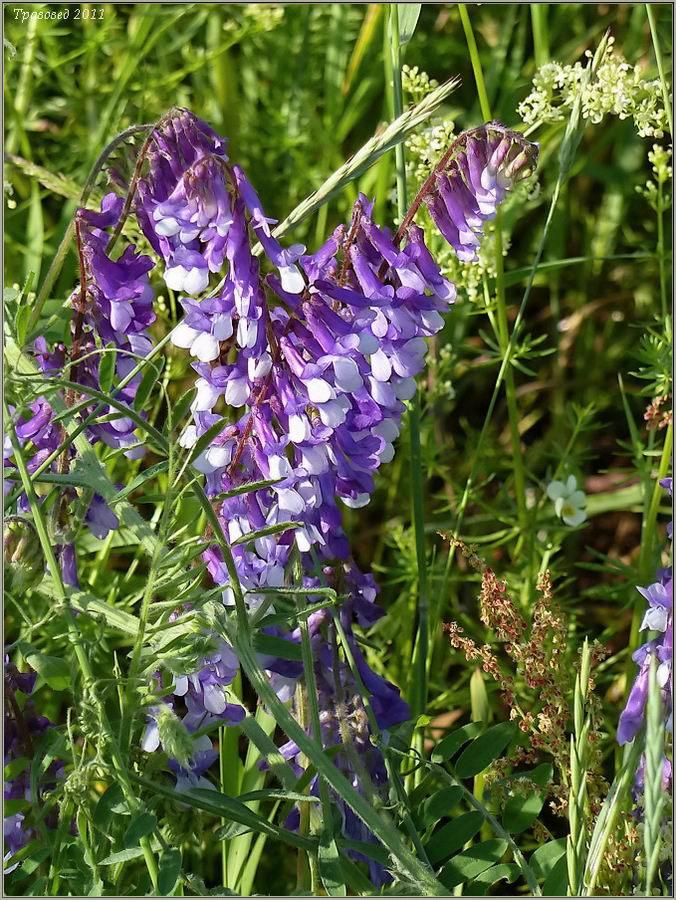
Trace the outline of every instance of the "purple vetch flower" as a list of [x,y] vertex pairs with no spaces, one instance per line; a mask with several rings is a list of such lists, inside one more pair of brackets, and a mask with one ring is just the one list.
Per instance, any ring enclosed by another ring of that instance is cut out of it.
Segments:
[[528,141],[518,132],[513,131],[498,122],[492,122],[477,129],[464,133],[456,142],[432,175],[433,185],[425,189],[424,200],[437,227],[461,261],[471,262],[476,260],[485,221],[493,218],[499,205],[516,183],[531,174],[537,162],[538,146]]
[[[136,213],[146,237],[165,263],[166,284],[180,292],[184,315],[171,340],[194,358],[196,396],[179,444],[189,449],[222,418],[228,423],[194,461],[226,535],[247,608],[275,614],[275,592],[288,584],[291,554],[299,554],[310,606],[317,600],[311,589],[329,584],[341,596],[340,617],[379,730],[384,732],[410,717],[409,709],[395,686],[371,669],[358,647],[354,628],[368,629],[381,615],[374,578],[356,568],[343,526],[341,505],[359,509],[370,501],[378,468],[392,459],[406,404],[417,392],[416,377],[423,371],[428,338],[438,333],[456,294],[425,245],[422,229],[408,222],[402,239],[373,222],[373,203],[360,194],[348,223],[339,226],[320,249],[310,254],[301,245],[283,246],[273,235],[271,219],[242,168],[227,161],[224,142],[185,109],[167,115],[151,138],[147,173],[139,184]],[[468,258],[476,253],[483,225],[536,154],[535,147],[498,124],[468,134],[433,187],[439,200],[438,218],[450,242]],[[331,613],[323,607],[310,611],[308,625],[314,650],[324,746],[341,748],[334,758],[356,789],[368,796],[386,786],[386,771],[356,681],[338,647]],[[243,714],[230,709],[226,692],[238,665],[231,648],[219,647],[198,671],[176,677],[170,700],[188,733],[204,728],[204,723]],[[302,665],[270,655],[258,657],[280,699],[292,703]],[[235,602],[229,572],[219,548],[211,545],[202,556],[227,608]],[[211,752],[204,742],[202,761],[183,751],[174,758],[190,784],[203,777]],[[347,837],[363,841],[376,840],[341,799],[335,798]],[[143,744],[147,750],[160,745],[161,719],[173,722],[160,705],[156,731],[151,720]],[[266,634],[298,643],[299,629],[266,626]],[[216,296],[195,300],[209,285],[210,272],[222,276]],[[297,746],[290,742],[281,751],[298,770],[301,764]],[[386,871],[369,862],[376,885],[389,880]]]
[[[320,623],[317,619],[314,624],[313,644],[323,746],[341,748],[331,758],[355,789],[366,796],[376,793],[385,794],[388,778],[382,751],[374,743],[368,715],[352,672],[346,662],[341,659],[334,628],[329,627],[329,644],[318,628]],[[388,729],[410,718],[410,710],[394,685],[377,675],[368,666],[352,637],[349,611],[342,610],[341,614],[349,628],[348,636],[359,674],[368,692],[378,727],[385,737]],[[377,839],[339,795],[332,798],[341,815],[343,835],[351,840],[377,844]],[[372,881],[377,887],[390,882],[392,877],[385,867],[360,852],[350,850],[349,855],[353,858],[367,863]],[[301,753],[295,742],[289,741],[279,750],[300,777],[303,771]],[[298,828],[298,817],[292,813],[285,827]],[[316,776],[309,789],[316,793],[318,786]],[[363,784],[366,776],[370,784]]]
[[119,529],[119,520],[102,497],[95,493],[85,516],[85,520],[92,534],[101,540],[105,539],[110,531]]
[[[639,667],[639,672],[632,686],[625,708],[620,716],[617,734],[618,743],[622,745],[632,740],[643,726],[648,696],[650,669],[653,658],[657,661],[656,679],[661,692],[665,716],[665,730],[673,731],[672,669],[673,665],[673,592],[672,571],[670,567],[658,570],[658,580],[646,588],[638,587],[639,591],[649,604],[641,625],[641,630],[657,632],[656,636],[633,652],[632,658]],[[659,483],[671,492],[672,482],[670,477]]]
[[[163,691],[163,700],[150,710],[141,745],[144,752],[153,752],[161,747],[169,757],[169,766],[177,777],[177,790],[185,791],[191,788],[213,786],[203,776],[218,756],[207,735],[192,736],[214,724],[235,726],[245,718],[246,710],[238,703],[230,702],[228,689],[239,669],[239,661],[231,645],[221,641],[197,672],[174,676],[170,695]],[[159,673],[156,677],[159,688],[161,681]]]
[[176,291],[194,295],[202,293],[208,285],[210,273],[220,272],[226,257],[229,237],[237,210],[233,207],[228,186],[228,171],[224,140],[220,138],[203,122],[187,110],[179,110],[167,117],[152,136],[152,143],[148,151],[149,173],[139,181],[136,213],[144,233],[157,253],[163,257],[166,265],[164,276],[167,286]]
[[[4,734],[4,767],[21,758],[27,758],[26,765],[14,774],[13,779],[4,781],[4,801],[27,800],[27,810],[18,812],[4,818],[4,874],[14,871],[18,864],[11,861],[15,854],[37,836],[31,820],[29,803],[42,799],[54,784],[63,777],[64,762],[58,759],[51,762],[39,778],[37,798],[31,795],[31,772],[30,761],[34,755],[34,746],[39,742],[46,731],[54,726],[45,716],[37,714],[32,696],[36,679],[35,672],[21,673],[5,653],[4,662],[4,690],[5,694],[3,730]],[[56,827],[56,816],[51,814],[43,821],[50,829]],[[19,703],[17,692],[28,695],[29,699]]]

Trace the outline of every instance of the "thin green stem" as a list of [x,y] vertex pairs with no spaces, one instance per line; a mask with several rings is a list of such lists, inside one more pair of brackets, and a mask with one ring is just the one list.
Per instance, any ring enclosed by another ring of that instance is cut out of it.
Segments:
[[[319,750],[323,749],[322,733],[318,699],[318,692],[314,666],[313,652],[308,623],[308,617],[303,615],[307,605],[305,594],[296,594],[296,609],[300,617],[299,623],[301,638],[301,648],[307,700],[309,711],[311,734]],[[329,843],[333,841],[333,822],[331,810],[331,799],[325,779],[320,774],[318,778],[323,817],[323,830],[325,838]],[[303,571],[298,553],[294,566],[297,583],[302,587]],[[308,812],[310,819],[310,834],[319,833],[312,810],[308,806]],[[319,885],[315,883],[316,873],[316,859],[314,866],[310,860],[310,869],[312,877],[312,889],[315,894]]]
[[669,422],[666,430],[663,447],[657,474],[647,512],[642,523],[641,544],[641,550],[639,558],[639,578],[646,579],[651,576],[654,565],[654,548],[658,514],[660,502],[665,493],[659,482],[667,476],[671,463],[673,444],[673,423]]
[[533,38],[535,66],[539,68],[549,61],[549,47],[547,21],[548,9],[548,4],[532,3],[530,7]]
[[[426,558],[423,463],[421,445],[421,423],[419,393],[409,402],[408,421],[410,440],[410,467],[412,511],[418,576],[417,580],[416,631],[413,643],[412,678],[409,694],[414,718],[424,713],[427,706],[429,635],[429,603]],[[401,71],[399,15],[397,4],[389,4],[390,65],[392,78],[392,116],[398,119],[403,113],[403,97]],[[398,218],[402,223],[407,211],[406,168],[403,142],[395,146],[395,158]],[[422,750],[423,733],[418,729],[414,735],[414,742]]]
[[280,701],[259,663],[253,644],[250,624],[240,581],[230,546],[224,535],[220,521],[200,485],[195,483],[193,490],[211,525],[222,552],[234,597],[236,610],[236,622],[219,623],[225,635],[236,651],[244,672],[258,696],[275,719],[278,725],[315,767],[317,771],[384,845],[388,849],[400,870],[419,887],[423,896],[447,896],[446,892],[430,868],[415,856],[406,845],[398,830],[390,820],[380,813],[352,785],[297,722],[285,704]]
[[[641,533],[641,546],[638,565],[639,582],[644,585],[653,579],[655,566],[655,541],[659,508],[665,490],[658,483],[666,477],[670,469],[673,445],[673,424],[671,421],[667,427],[660,461],[650,500],[644,512]],[[629,647],[634,648],[638,645],[640,625],[644,614],[645,600],[639,595],[635,600],[629,642]],[[631,689],[635,664],[630,654],[626,660],[625,677],[625,701]]]
[[127,748],[130,742],[133,716],[136,707],[135,700],[140,675],[142,655],[159,564],[165,551],[165,538],[171,523],[171,517],[173,506],[173,493],[175,460],[173,443],[169,441],[166,446],[168,455],[167,486],[167,495],[163,505],[158,540],[154,549],[145,583],[139,616],[139,622],[131,657],[120,729],[120,743],[123,748]]
[[[526,503],[526,483],[524,462],[522,452],[513,368],[509,366],[505,371],[504,376],[508,415],[514,464],[514,481],[519,524],[522,539],[527,529],[528,519]],[[504,360],[509,344],[509,338],[504,269],[501,212],[498,210],[495,218],[494,243],[495,249],[494,258],[496,270],[496,298],[499,347]],[[468,47],[483,118],[487,121],[492,121],[492,116],[482,66],[470,18],[465,4],[459,4],[460,16]]]
[[665,793],[663,789],[663,754],[665,727],[660,686],[657,681],[657,659],[653,653],[651,660],[646,718],[646,742],[645,757],[644,802],[645,895],[649,897],[657,871],[662,835],[663,810],[665,805]]
[[652,8],[653,4],[645,4],[647,16],[650,28],[653,45],[660,81],[664,104],[668,120],[670,134],[673,134],[673,126],[671,104],[670,96],[663,65],[661,51],[654,17]]
[[[114,736],[103,705],[95,695],[95,679],[76,624],[74,612],[71,606],[62,580],[60,567],[57,560],[38,498],[24,460],[22,450],[7,405],[3,401],[3,410],[5,426],[8,432],[22,483],[32,511],[35,526],[52,579],[53,589],[57,599],[65,609],[67,629],[82,676],[85,688],[97,702],[102,724],[110,743],[112,760],[128,805],[132,814],[139,812],[139,805],[130,783],[126,777],[124,764],[117,741]],[[140,842],[146,864],[153,886],[157,886],[158,869],[149,838],[144,836]]]
[[662,320],[666,318],[668,311],[667,284],[667,263],[664,244],[664,186],[662,180],[658,178],[657,191],[657,251],[659,268],[660,288],[660,299]]

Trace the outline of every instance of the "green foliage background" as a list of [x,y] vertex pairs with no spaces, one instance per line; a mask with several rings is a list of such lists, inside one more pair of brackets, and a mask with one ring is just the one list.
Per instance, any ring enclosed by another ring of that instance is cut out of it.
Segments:
[[[660,273],[671,269],[669,215],[659,258],[656,215],[638,189],[652,176],[647,154],[654,141],[637,136],[632,121],[608,117],[599,127],[589,123],[558,206],[531,301],[514,371],[530,511],[525,529],[514,502],[514,462],[504,398],[495,407],[460,537],[478,544],[487,561],[507,582],[527,617],[534,603],[536,575],[547,566],[553,573],[556,598],[569,616],[568,657],[570,666],[585,635],[609,649],[597,680],[605,718],[604,766],[611,781],[615,766],[614,734],[636,643],[636,584],[646,584],[660,558],[665,535],[648,510],[665,432],[646,430],[643,415],[650,400],[665,389],[670,367],[670,324],[661,314]],[[5,285],[39,285],[66,229],[87,174],[106,142],[129,125],[154,121],[171,106],[187,106],[230,140],[230,156],[244,166],[270,215],[281,220],[390,118],[391,87],[386,77],[386,6],[350,4],[185,4],[70,5],[68,21],[20,21],[20,10],[63,10],[56,4],[5,5],[5,150],[12,155],[5,172]],[[440,336],[432,342],[428,372],[422,383],[422,441],[429,583],[433,606],[432,656],[428,714],[443,728],[472,717],[469,683],[474,669],[450,648],[439,624],[456,618],[480,644],[487,638],[477,614],[478,579],[435,533],[452,530],[501,358],[494,326],[495,277],[485,272],[477,295],[469,299],[462,271],[457,272],[459,298]],[[539,15],[527,3],[470,6],[493,115],[509,126],[521,127],[516,107],[528,95],[536,68],[552,59],[568,65],[580,59],[610,28],[618,53],[656,78],[652,41],[643,4],[546,4]],[[389,614],[371,634],[371,663],[408,691],[418,575],[411,513],[409,439],[406,431],[369,507],[345,515],[359,564],[375,568]],[[482,122],[473,72],[456,5],[425,3],[404,60],[441,82],[458,75],[462,83],[435,117],[454,120],[456,133]],[[557,175],[563,124],[540,128],[539,193],[509,207],[504,218],[510,245],[505,260],[509,323],[513,324]],[[394,157],[390,153],[286,238],[314,247],[345,217],[359,190],[376,197],[376,220],[391,224],[396,217]],[[574,473],[588,494],[588,521],[580,531],[565,528],[544,496],[548,480],[564,473]],[[126,559],[111,555],[112,574],[97,569],[96,548],[84,549],[89,581],[112,602]],[[256,887],[262,891],[289,889],[294,875],[276,860],[262,861]],[[77,278],[76,257],[71,252],[50,295],[46,313],[60,310]],[[185,355],[170,349],[169,398],[178,399],[191,382]],[[671,5],[653,6],[668,72],[671,59]],[[163,297],[154,335],[159,338],[177,321],[173,298]],[[6,630],[14,641],[27,624],[9,603]],[[487,682],[488,717],[503,716],[495,687]],[[35,597],[22,612],[30,625],[45,616]],[[47,710],[59,721],[62,695],[50,695]],[[50,338],[63,338],[66,319],[51,326]]]

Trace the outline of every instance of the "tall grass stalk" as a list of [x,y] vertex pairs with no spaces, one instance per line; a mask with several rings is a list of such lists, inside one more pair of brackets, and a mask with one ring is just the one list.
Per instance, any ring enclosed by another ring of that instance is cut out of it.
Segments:
[[672,107],[669,89],[664,70],[660,45],[653,12],[653,4],[646,3],[645,6],[650,29],[651,35],[661,87],[664,103],[664,107],[667,115],[669,126],[669,131],[673,136],[673,128]]
[[[312,736],[320,753],[323,748],[317,686],[314,665],[313,653],[307,616],[303,615],[307,605],[305,594],[296,594],[296,608],[299,618],[302,657],[305,687],[305,697],[309,714],[309,723]],[[316,817],[308,804],[302,804],[309,818],[310,834],[323,834],[323,839],[330,844],[334,842],[331,801],[327,784],[323,776],[318,774],[319,791],[321,802],[323,819],[321,831],[317,826]],[[309,858],[310,870],[312,878],[312,890],[315,895],[319,887],[316,858]],[[297,585],[302,586],[303,573],[299,555],[295,564]]]
[[636,737],[630,744],[625,745],[622,767],[616,776],[596,820],[589,844],[589,849],[583,873],[579,879],[575,896],[593,896],[608,841],[615,828],[618,816],[627,799],[630,787],[633,782],[643,747],[643,734]]
[[[533,286],[547,241],[563,186],[568,178],[585,126],[585,120],[581,118],[581,101],[579,95],[571,111],[562,142],[559,157],[559,168],[547,214],[533,262],[530,269],[526,285],[508,344],[501,363],[488,407],[473,455],[473,461],[458,508],[454,529],[454,533],[459,534],[482,457],[482,451],[503,380],[510,365]],[[596,71],[605,51],[608,35],[605,34],[585,72],[585,86]],[[446,578],[455,553],[455,544],[450,547],[446,568]]]
[[[513,370],[511,364],[504,371],[505,389],[513,457],[515,490],[518,518],[522,539],[527,530],[528,522],[525,487],[526,483],[525,470],[519,428],[519,419]],[[496,298],[499,346],[503,359],[505,359],[510,341],[507,314],[502,235],[502,212],[498,208],[494,222],[494,235],[496,279]],[[459,10],[476,84],[482,115],[486,121],[492,121],[492,116],[482,66],[470,18],[465,4],[459,4]]]
[[657,660],[653,653],[651,661],[648,699],[647,703],[644,790],[644,830],[643,834],[645,866],[645,894],[651,897],[651,890],[657,871],[662,840],[662,822],[665,803],[665,793],[662,786],[664,739],[665,726],[661,690],[657,681]]
[[591,719],[586,709],[591,663],[589,643],[585,638],[580,660],[580,667],[575,680],[573,707],[573,733],[570,739],[570,784],[568,810],[569,832],[567,844],[568,896],[574,896],[580,875],[584,868],[587,852],[586,822],[588,821],[588,797],[586,784],[588,765],[589,735],[591,727]]
[[[643,519],[641,529],[641,545],[638,564],[638,574],[641,585],[652,581],[656,567],[655,546],[659,508],[665,490],[658,483],[667,476],[672,465],[673,435],[673,421],[666,428],[663,447],[658,468],[651,492],[646,488]],[[637,647],[639,640],[639,631],[645,608],[645,601],[641,595],[635,599],[629,643],[630,650]],[[629,653],[625,669],[625,702],[631,689],[636,666]]]
[[[427,706],[429,623],[429,602],[426,557],[423,475],[419,391],[409,403],[408,418],[410,441],[410,461],[411,495],[417,566],[416,634],[413,643],[412,677],[409,695],[414,719],[423,714]],[[392,114],[396,120],[403,115],[403,96],[401,74],[399,13],[397,4],[389,4],[389,27],[390,59],[392,79]],[[399,222],[404,219],[408,206],[406,186],[406,168],[403,142],[395,147],[397,210]],[[417,729],[414,735],[414,746],[421,750],[424,737],[421,729]]]

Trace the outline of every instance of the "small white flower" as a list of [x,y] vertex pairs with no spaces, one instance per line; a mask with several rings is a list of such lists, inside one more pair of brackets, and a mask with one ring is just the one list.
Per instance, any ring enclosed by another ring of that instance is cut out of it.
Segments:
[[570,475],[565,482],[554,480],[547,486],[547,495],[553,501],[556,514],[568,525],[575,528],[587,519],[586,506],[586,497],[583,491],[577,489],[577,482],[575,477]]

